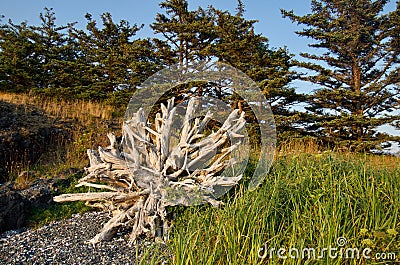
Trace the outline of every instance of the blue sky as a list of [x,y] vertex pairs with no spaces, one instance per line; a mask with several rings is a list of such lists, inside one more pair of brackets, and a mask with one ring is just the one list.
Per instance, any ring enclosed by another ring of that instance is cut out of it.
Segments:
[[[26,20],[30,25],[37,25],[40,23],[39,14],[46,7],[53,8],[56,15],[58,25],[64,25],[69,22],[78,21],[76,27],[83,28],[87,25],[84,16],[87,13],[91,13],[94,19],[99,19],[100,14],[107,12],[111,13],[115,22],[123,19],[127,20],[131,23],[144,24],[144,28],[138,33],[138,37],[146,37],[153,36],[152,30],[149,26],[154,20],[157,13],[162,11],[159,6],[159,0],[120,0],[116,1],[104,0],[71,0],[67,1],[57,0],[2,0],[0,15],[5,15],[4,22],[11,18],[15,24]],[[293,10],[299,15],[303,15],[310,12],[310,0],[243,0],[246,9],[245,16],[248,19],[255,19],[259,21],[256,25],[256,31],[262,34],[268,38],[271,47],[281,47],[286,46],[290,53],[297,55],[301,52],[313,52],[308,46],[310,40],[298,37],[294,32],[300,28],[288,19],[281,18],[280,9]],[[189,9],[195,9],[199,6],[206,7],[210,5],[223,10],[228,10],[233,13],[236,12],[237,0],[189,0]],[[292,85],[298,88],[298,92],[311,92],[313,86],[297,82]],[[391,0],[387,6],[387,10],[394,10],[396,5],[396,0]]]
[[[152,31],[148,25],[153,22],[157,12],[161,11],[158,5],[159,1],[153,0],[144,1],[140,0],[104,1],[106,0],[72,0],[68,1],[54,0],[50,1],[38,0],[22,0],[6,1],[2,0],[0,14],[4,15],[6,19],[11,18],[14,22],[19,23],[26,20],[30,24],[39,24],[39,13],[46,7],[53,7],[56,14],[58,24],[66,24],[67,22],[78,21],[77,27],[85,28],[85,21],[84,16],[87,12],[92,14],[95,19],[98,19],[100,14],[106,12],[110,12],[115,20],[126,19],[132,23],[145,24],[145,28],[139,33],[140,37],[152,36]],[[297,27],[288,20],[281,17],[280,8],[289,9],[294,9],[297,14],[306,14],[309,10],[309,0],[291,1],[265,0],[263,1],[259,0],[255,1],[245,0],[246,18],[259,20],[256,26],[257,32],[261,33],[270,39],[270,43],[272,47],[287,46],[292,53],[297,53],[306,47],[307,40],[299,40],[293,32]],[[216,7],[224,10],[228,10],[234,13],[237,4],[237,0],[211,1],[189,0],[189,9],[195,9],[199,6],[206,7],[211,4]]]
[[[94,19],[99,20],[102,13],[109,12],[112,14],[114,21],[118,21],[122,19],[128,20],[131,24],[135,23],[139,25],[144,24],[144,28],[138,32],[138,37],[148,37],[154,35],[149,25],[153,22],[157,12],[164,12],[159,6],[159,0],[120,0],[116,1],[96,0],[72,0],[68,1],[56,0],[20,0],[8,1],[0,0],[3,2],[0,11],[0,15],[5,15],[4,22],[11,18],[15,24],[26,20],[31,25],[38,25],[40,22],[39,15],[43,10],[44,7],[53,8],[56,15],[58,25],[65,25],[70,22],[79,22],[75,27],[83,28],[87,25],[84,17],[86,13],[91,13]],[[258,33],[261,33],[269,39],[270,47],[281,47],[286,46],[291,54],[296,54],[309,50],[307,45],[310,42],[306,39],[297,37],[294,31],[300,29],[288,19],[283,19],[280,12],[281,8],[289,10],[293,9],[298,15],[307,14],[310,10],[310,0],[285,1],[273,0],[244,0],[245,8],[245,17],[248,19],[255,19],[259,21],[255,26]],[[237,0],[211,0],[207,1],[201,0],[189,0],[189,10],[197,9],[198,6],[206,7],[212,5],[217,8],[235,13],[237,5]],[[296,81],[293,85],[297,87],[300,92],[311,92],[312,88],[309,84],[307,85]]]
[[[56,15],[58,25],[64,25],[67,23],[77,21],[76,27],[83,28],[86,26],[84,15],[90,12],[97,21],[100,15],[105,12],[110,12],[116,22],[122,19],[128,20],[130,23],[145,24],[144,28],[138,33],[138,37],[149,37],[154,36],[149,26],[153,22],[155,17],[158,12],[162,12],[158,4],[159,0],[120,0],[116,1],[104,0],[71,0],[67,1],[59,0],[1,0],[0,15],[5,15],[4,22],[11,18],[15,24],[26,20],[30,25],[37,25],[40,23],[39,14],[46,7],[53,8]],[[245,17],[248,19],[255,19],[259,21],[256,25],[256,31],[262,34],[268,38],[271,47],[281,47],[286,46],[290,52],[296,55],[302,52],[313,52],[308,46],[310,40],[298,37],[294,32],[300,28],[288,19],[281,18],[280,9],[293,10],[299,15],[303,15],[310,12],[310,0],[243,0],[245,7]],[[212,5],[217,8],[230,11],[234,14],[237,4],[237,0],[211,0],[207,1],[197,0],[189,0],[189,9],[193,10],[200,6],[205,7]],[[292,84],[300,92],[310,92],[314,88],[309,84],[296,82]],[[391,0],[387,6],[385,11],[391,11],[395,9],[396,5],[396,0]],[[392,128],[382,128],[383,130],[392,131]]]

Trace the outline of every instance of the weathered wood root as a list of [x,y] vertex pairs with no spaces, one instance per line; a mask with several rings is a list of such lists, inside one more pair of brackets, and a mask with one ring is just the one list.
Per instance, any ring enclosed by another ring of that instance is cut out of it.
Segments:
[[[104,226],[102,230],[88,242],[95,244],[101,241],[111,239],[120,227],[132,227],[130,239],[133,243],[142,234],[150,237],[161,236],[166,236],[169,229],[167,218],[166,207],[176,205],[190,205],[192,197],[198,200],[217,206],[222,203],[212,197],[213,190],[217,187],[233,186],[240,180],[241,176],[228,178],[218,174],[235,162],[228,156],[241,144],[240,140],[227,147],[227,143],[233,139],[240,139],[244,136],[238,132],[245,126],[244,113],[239,114],[239,110],[234,110],[225,121],[221,128],[207,136],[202,133],[213,115],[209,112],[203,119],[195,118],[196,106],[197,102],[194,98],[189,101],[181,132],[178,141],[172,141],[173,136],[171,130],[175,114],[174,99],[168,101],[167,106],[161,104],[161,113],[157,114],[153,128],[148,126],[142,110],[138,111],[132,118],[123,124],[123,139],[119,144],[114,134],[107,134],[111,145],[104,149],[99,147],[98,151],[88,150],[90,165],[86,170],[88,174],[80,180],[77,186],[81,186],[108,191],[58,195],[53,198],[55,202],[85,201],[90,205],[102,208],[111,211],[113,216]],[[188,196],[181,196],[184,192]]]

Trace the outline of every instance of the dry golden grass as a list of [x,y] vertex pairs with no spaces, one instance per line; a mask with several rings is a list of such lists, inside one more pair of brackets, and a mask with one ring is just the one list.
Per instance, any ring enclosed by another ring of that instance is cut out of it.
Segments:
[[386,168],[390,169],[397,168],[400,166],[400,157],[385,155],[368,155],[364,158],[366,159],[366,164],[371,167],[377,169],[382,169]]
[[280,144],[276,150],[276,154],[277,156],[284,155],[297,155],[306,153],[307,154],[316,154],[320,153],[324,151],[323,147],[319,143],[316,139],[310,138],[303,138],[305,139],[287,140]]
[[[26,94],[19,94],[3,92],[0,91],[0,101],[16,105],[27,113],[31,112],[33,107],[43,112],[50,120],[57,121],[57,126],[66,126],[65,128],[70,134],[70,138],[66,139],[57,139],[51,144],[46,152],[40,156],[39,160],[32,164],[29,158],[25,159],[14,159],[10,158],[11,162],[7,162],[5,166],[10,174],[10,178],[14,179],[23,171],[41,171],[41,174],[48,175],[52,175],[56,172],[58,168],[69,168],[71,167],[82,168],[87,164],[86,149],[92,149],[107,142],[107,133],[114,128],[116,124],[122,124],[122,117],[113,117],[114,107],[104,104],[79,100],[67,101],[62,99],[54,98],[54,99]],[[24,178],[20,181],[25,182]]]
[[47,114],[59,118],[70,118],[75,119],[81,122],[86,122],[90,121],[94,118],[105,119],[109,120],[112,119],[113,108],[108,105],[99,103],[89,102],[81,100],[68,101],[59,99],[49,99],[31,95],[27,94],[19,94],[3,92],[0,91],[0,100],[10,103],[21,105],[32,105],[38,108],[43,110]]
[[322,157],[324,155],[339,156],[343,159],[350,161],[365,161],[367,166],[378,169],[390,169],[395,168],[400,166],[400,157],[389,155],[384,155],[368,154],[346,151],[338,149],[339,150],[328,150],[322,146],[317,139],[309,138],[305,138],[303,139],[289,140],[282,143],[276,150],[275,154],[275,158],[278,159],[282,156],[296,157],[303,154],[310,155],[318,157]]
[[[113,118],[113,107],[100,103],[88,102],[81,100],[68,101],[59,99],[55,99],[43,98],[26,94],[19,94],[0,92],[0,100],[10,103],[20,105],[31,105],[42,110],[48,115],[62,119],[73,119],[84,127],[78,125],[73,133],[74,142],[67,145],[64,151],[65,155],[60,155],[59,159],[56,155],[52,155],[53,159],[59,161],[54,164],[61,163],[65,165],[76,166],[82,166],[86,161],[85,157],[86,155],[85,150],[88,148],[95,148],[103,142],[107,142],[106,135],[106,131],[100,121],[105,120],[112,120]],[[339,155],[344,158],[350,160],[357,160],[364,159],[369,166],[379,168],[389,168],[398,167],[400,161],[399,157],[380,155],[366,155],[339,150],[328,150],[322,146],[318,140],[313,138],[306,138],[302,139],[289,140],[282,143],[276,148],[275,158],[278,159],[282,156],[298,156],[304,154],[318,157],[329,153],[329,155]],[[122,124],[122,118],[114,119],[117,124]]]

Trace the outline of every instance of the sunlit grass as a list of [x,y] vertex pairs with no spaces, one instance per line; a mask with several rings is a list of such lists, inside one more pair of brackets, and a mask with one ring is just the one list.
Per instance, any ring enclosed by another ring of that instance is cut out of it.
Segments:
[[[346,248],[372,248],[373,254],[379,252],[395,252],[397,256],[396,262],[400,262],[400,221],[399,217],[400,201],[400,158],[344,152],[340,150],[330,151],[325,150],[313,139],[298,141],[289,141],[281,144],[276,152],[274,164],[261,187],[250,193],[242,186],[236,187],[236,191],[223,207],[216,209],[208,205],[187,208],[179,211],[171,232],[171,238],[167,246],[154,246],[145,250],[143,255],[137,257],[138,264],[161,264],[162,260],[169,259],[169,264],[342,264],[396,264],[392,261],[352,259],[329,259],[325,257],[319,260],[278,259],[276,255],[262,259],[258,257],[260,248],[266,244],[268,249],[291,248],[303,249],[307,247],[322,248],[331,246],[337,247],[337,237],[345,237],[347,241]],[[55,172],[63,168],[74,167],[82,168],[87,162],[85,150],[106,143],[106,129],[98,125],[100,120],[112,118],[112,109],[100,104],[84,102],[71,102],[44,100],[26,95],[19,95],[0,93],[0,99],[16,104],[31,104],[56,117],[74,119],[80,123],[89,123],[88,127],[80,127],[75,132],[73,140],[64,150],[55,149],[48,160],[33,167],[45,176],[53,176]],[[75,212],[85,210],[80,204],[70,208],[66,204],[66,208],[58,207],[36,211],[31,221],[37,224],[46,223],[61,216],[69,216]]]
[[[15,105],[19,108],[25,108],[25,111],[29,113],[33,108],[42,112],[44,116],[49,117],[49,124],[51,120],[60,128],[68,132],[69,137],[57,137],[53,140],[48,139],[47,151],[41,155],[39,160],[32,164],[28,158],[13,159],[12,157],[4,165],[9,173],[9,180],[14,180],[18,181],[18,175],[23,171],[33,171],[38,173],[37,175],[49,177],[55,176],[60,169],[75,168],[82,168],[86,166],[88,162],[86,150],[95,148],[108,142],[106,134],[110,131],[115,130],[115,128],[110,128],[110,124],[122,124],[122,117],[115,115],[113,107],[106,104],[79,100],[68,101],[60,99],[54,99],[26,94],[9,93],[0,91],[0,100]],[[28,181],[25,185],[29,185]]]
[[399,261],[400,238],[398,234],[400,230],[399,210],[400,206],[400,167],[394,165],[390,168],[374,168],[368,165],[367,157],[354,157],[351,161],[348,157],[330,153],[314,155],[310,154],[285,156],[280,156],[275,162],[263,185],[255,192],[246,192],[240,189],[235,198],[220,209],[215,209],[208,206],[192,207],[179,217],[173,231],[170,245],[173,255],[172,264],[354,264],[373,263],[379,261],[356,259],[329,259],[326,254],[321,260],[305,259],[278,259],[277,256],[260,259],[258,255],[259,248],[266,244],[268,249],[291,248],[303,249],[309,247],[320,248],[332,246],[338,247],[336,240],[344,236],[347,240],[345,247],[360,248],[371,247],[372,253],[381,252],[396,252]]
[[89,122],[95,118],[106,119],[111,119],[113,116],[113,107],[105,104],[81,100],[77,100],[69,101],[61,99],[53,99],[37,96],[26,94],[7,93],[7,92],[0,91],[0,100],[10,103],[21,105],[32,105],[40,109],[44,110],[48,114],[60,118],[68,118],[75,119],[81,122]]

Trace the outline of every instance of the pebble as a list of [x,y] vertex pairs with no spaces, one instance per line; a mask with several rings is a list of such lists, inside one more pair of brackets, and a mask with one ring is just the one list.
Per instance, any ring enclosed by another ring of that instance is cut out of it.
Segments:
[[136,264],[144,250],[153,243],[148,240],[139,241],[134,245],[130,245],[128,241],[129,235],[129,231],[120,231],[112,240],[105,242],[101,242],[94,247],[90,244],[85,243],[97,234],[103,226],[110,218],[108,212],[91,212],[89,213],[79,214],[73,215],[71,219],[54,222],[37,229],[24,229],[16,231],[8,231],[0,235],[0,264],[33,264],[35,265],[50,264]]

